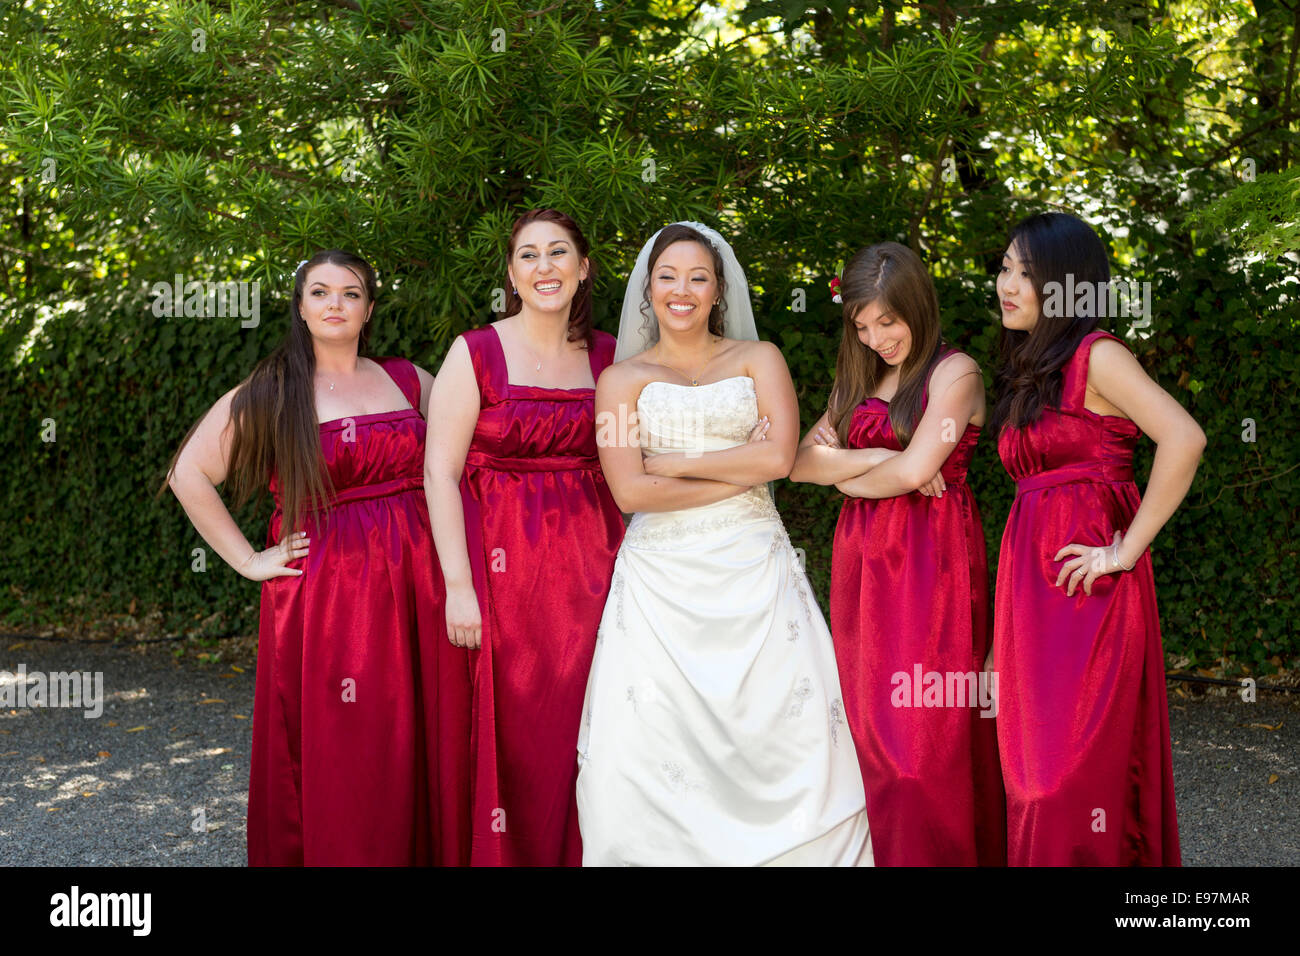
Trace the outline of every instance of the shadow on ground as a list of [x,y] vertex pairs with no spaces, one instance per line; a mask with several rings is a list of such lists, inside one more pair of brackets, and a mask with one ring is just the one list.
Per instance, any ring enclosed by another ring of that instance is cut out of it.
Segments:
[[[21,663],[28,673],[99,672],[103,675],[103,713],[88,720],[81,709],[38,707],[0,709],[0,834],[8,865],[240,866],[245,863],[245,822],[255,665],[246,644],[214,649],[218,661],[201,662],[191,647],[178,659],[168,645],[120,646],[11,640],[0,649],[0,671],[16,673]],[[1184,866],[1300,864],[1300,696],[1260,692],[1256,703],[1244,703],[1235,693],[1217,697],[1171,684],[1170,707],[1176,792]]]

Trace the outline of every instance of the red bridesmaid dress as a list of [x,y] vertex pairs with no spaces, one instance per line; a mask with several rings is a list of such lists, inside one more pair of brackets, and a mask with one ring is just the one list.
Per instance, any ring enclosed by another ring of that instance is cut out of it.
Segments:
[[[332,511],[323,525],[309,512],[302,527],[311,536],[308,557],[288,563],[305,574],[266,580],[262,588],[247,832],[249,865],[463,865],[468,863],[470,689],[468,652],[446,641],[444,584],[434,548],[422,482],[426,424],[419,411],[420,385],[414,365],[401,358],[374,359],[395,379],[411,408],[323,422],[319,427],[323,456],[335,489]],[[270,483],[276,502],[266,546],[280,540],[283,518],[277,476]]]
[[[505,356],[494,326],[464,332],[480,391],[480,412],[461,481],[469,556],[483,623],[481,650],[471,652],[474,687],[473,737],[472,858],[473,865],[581,865],[582,855],[576,802],[577,742],[588,675],[624,523],[605,482],[597,455],[593,388],[561,389],[509,384]],[[612,362],[616,339],[596,330],[589,360],[594,379]]]
[[[942,498],[913,493],[883,499],[847,498],[842,507],[834,538],[830,595],[831,626],[848,724],[856,747],[864,783],[876,865],[1002,865],[1005,861],[1004,807],[994,717],[996,705],[979,707],[979,679],[989,642],[989,599],[985,540],[976,503],[965,478],[981,429],[969,423],[941,470],[947,488]],[[873,396],[855,409],[848,436],[848,447],[902,449],[889,419],[889,403]],[[951,701],[925,688],[950,687]],[[942,685],[924,675],[939,674]]]
[[1084,407],[1091,344],[1108,333],[1087,334],[1064,369],[1060,410],[1045,408],[1039,421],[1023,429],[1005,427],[999,438],[999,455],[1018,488],[1002,540],[995,601],[995,662],[1000,675],[999,745],[1008,803],[1008,860],[1011,865],[1176,866],[1180,864],[1163,655],[1150,555],[1144,552],[1132,571],[1098,576],[1088,597],[1079,586],[1072,598],[1056,582],[1062,563],[1052,559],[1067,544],[1109,546],[1117,529],[1125,533],[1140,503],[1131,456],[1141,431],[1130,419],[1096,414]]

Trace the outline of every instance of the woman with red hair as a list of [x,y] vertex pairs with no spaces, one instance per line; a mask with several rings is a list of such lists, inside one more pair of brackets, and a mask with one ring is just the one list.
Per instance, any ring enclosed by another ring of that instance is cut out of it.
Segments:
[[447,586],[447,638],[452,644],[470,648],[474,684],[473,733],[472,864],[477,865],[580,865],[582,855],[575,798],[576,748],[585,687],[624,522],[602,475],[597,453],[594,401],[596,379],[614,357],[615,338],[591,328],[591,272],[586,238],[571,218],[554,210],[533,210],[516,220],[507,248],[507,306],[500,321],[460,335],[452,345],[436,381],[432,402],[437,424],[426,451],[426,490]]

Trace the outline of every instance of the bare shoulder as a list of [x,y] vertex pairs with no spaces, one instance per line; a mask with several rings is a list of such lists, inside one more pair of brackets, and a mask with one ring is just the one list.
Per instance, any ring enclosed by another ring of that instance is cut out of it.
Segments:
[[1085,407],[1102,414],[1123,414],[1116,401],[1123,402],[1126,396],[1132,394],[1142,394],[1144,390],[1159,389],[1158,385],[1148,376],[1135,356],[1123,343],[1111,338],[1101,338],[1092,343],[1087,370]]
[[230,419],[234,399],[248,381],[244,380],[228,390],[215,402],[207,414],[223,424]]
[[435,383],[435,377],[421,366],[411,363],[416,373],[420,388],[420,399],[421,411],[427,414],[428,401]]
[[1089,366],[1090,372],[1095,367],[1100,366],[1104,369],[1113,366],[1131,367],[1139,364],[1136,358],[1128,347],[1118,340],[1110,337],[1101,337],[1092,343],[1089,358]]
[[461,367],[473,369],[468,344],[463,335],[458,335],[453,340],[444,358],[440,372],[453,368]]
[[475,415],[481,406],[482,397],[469,346],[463,336],[457,336],[451,344],[435,378],[432,379],[431,404],[437,404],[440,414],[447,411],[468,415],[472,411]]
[[931,388],[943,387],[965,376],[973,375],[982,377],[978,363],[968,355],[962,352],[954,352],[937,363],[931,374]]
[[738,341],[735,348],[739,357],[747,369],[769,371],[779,368],[787,368],[783,353],[774,343],[767,341]]
[[597,383],[597,389],[606,392],[613,390],[621,393],[633,389],[639,390],[647,382],[654,378],[653,368],[638,355],[636,355],[609,365],[602,372]]

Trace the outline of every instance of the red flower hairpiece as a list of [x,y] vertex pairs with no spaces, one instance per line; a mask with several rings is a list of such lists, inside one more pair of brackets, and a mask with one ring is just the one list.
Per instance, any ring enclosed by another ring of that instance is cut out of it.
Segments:
[[842,297],[840,291],[841,280],[840,280],[839,276],[835,276],[829,282],[832,293],[832,301],[837,304],[842,303]]

